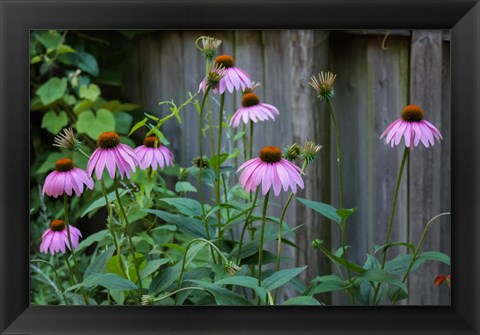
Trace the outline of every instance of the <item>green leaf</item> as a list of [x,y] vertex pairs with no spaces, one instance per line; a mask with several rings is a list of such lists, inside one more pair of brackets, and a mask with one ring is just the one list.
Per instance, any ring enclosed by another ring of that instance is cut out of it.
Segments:
[[74,109],[75,114],[79,115],[81,113],[85,111],[89,110],[94,106],[94,102],[93,102],[89,100],[80,100],[75,104]]
[[129,136],[141,127],[146,125],[148,121],[148,118],[144,118],[144,119],[136,123],[132,128],[128,134],[128,136]]
[[95,102],[100,95],[101,93],[100,88],[95,84],[91,84],[87,86],[81,86],[79,92],[80,99],[81,98],[87,99],[93,102]]
[[149,136],[153,134],[157,136],[162,144],[165,145],[169,145],[170,143],[166,138],[162,132],[158,129],[155,127],[151,126],[151,128],[149,132],[147,132],[146,136]]
[[223,279],[219,280],[214,283],[217,285],[236,285],[249,288],[254,289],[257,295],[264,298],[267,294],[267,292],[263,287],[259,287],[258,284],[258,279],[253,277],[245,276],[234,276],[232,277],[227,277]]
[[58,115],[55,111],[49,111],[43,115],[41,126],[41,128],[43,128],[50,132],[52,134],[57,135],[68,123],[68,119],[67,115],[65,111],[61,111]]
[[98,76],[99,72],[98,64],[96,59],[90,54],[83,51],[77,51],[77,53],[75,54],[68,54],[71,58],[74,63],[82,70],[93,76]]
[[78,247],[75,251],[77,252],[81,251],[86,248],[93,244],[101,241],[105,238],[109,236],[110,234],[108,230],[104,229],[104,230],[99,231],[89,236],[85,239],[81,241]]
[[341,223],[341,218],[337,213],[337,209],[334,207],[330,205],[302,198],[296,197],[296,200],[308,207],[319,213],[325,217],[335,222],[340,223]]
[[79,115],[76,127],[79,133],[85,133],[93,139],[97,139],[100,134],[107,131],[113,131],[115,128],[115,119],[112,113],[105,109],[99,109],[95,116],[93,112],[88,110],[83,112]]
[[315,244],[315,248],[319,249],[324,254],[333,261],[334,261],[344,266],[349,268],[354,271],[358,273],[361,273],[365,271],[365,269],[358,265],[354,263],[339,257],[335,255],[330,251],[323,246],[323,241],[317,240],[314,241]]
[[85,287],[89,287],[100,286],[104,287],[108,289],[123,290],[123,291],[128,290],[134,290],[138,287],[131,281],[121,277],[118,275],[113,273],[109,273],[101,274],[97,273],[91,275],[84,280],[82,284]]
[[386,272],[386,271],[379,269],[370,269],[360,274],[360,277],[373,282],[387,283],[398,287],[403,291],[408,294],[408,289],[402,281]]
[[159,259],[148,261],[146,265],[140,272],[141,279],[142,278],[144,278],[158,270],[161,266],[170,262],[170,259],[164,258],[160,259]]
[[95,273],[106,273],[107,269],[107,262],[112,256],[115,250],[115,249],[114,245],[111,245],[108,249],[96,257],[94,261],[89,265],[85,271],[84,276],[83,275],[84,280],[91,275]]
[[[98,200],[93,201],[87,209],[82,213],[80,217],[83,217],[96,209],[97,209],[106,205],[105,198],[106,197],[102,196],[97,199]],[[108,202],[112,202],[115,198],[116,200],[116,195],[114,191],[113,191],[107,195]],[[125,190],[120,190],[119,195],[120,193],[120,198],[128,192]]]
[[112,256],[107,262],[107,267],[106,271],[109,273],[114,273],[124,278],[125,278],[125,274],[121,267],[122,263],[127,264],[126,270],[128,271],[128,278],[133,282],[137,282],[138,278],[135,267],[135,263],[139,267],[139,271],[146,267],[146,260],[145,256],[139,253],[135,253],[135,260],[131,254],[129,254],[125,262],[125,258],[122,254],[119,260],[118,255]]
[[413,244],[405,242],[392,242],[394,243],[390,243],[382,245],[374,245],[374,253],[376,253],[379,251],[381,251],[389,249],[390,247],[397,246],[405,246],[409,248],[413,253],[415,249],[415,247]]
[[52,103],[62,98],[66,91],[67,85],[67,79],[63,78],[61,79],[57,77],[53,77],[41,86],[39,88],[36,93],[40,98],[41,101],[44,106],[50,105]]
[[262,287],[270,291],[282,286],[298,275],[308,267],[306,266],[302,267],[281,270],[272,274],[272,275],[262,281]]
[[116,132],[122,134],[127,134],[131,126],[131,125],[133,118],[130,114],[123,112],[119,112],[114,114],[115,121],[116,125]]
[[175,192],[179,193],[186,192],[197,192],[197,190],[191,183],[184,181],[180,181],[176,183],[175,188]]
[[198,216],[202,214],[202,209],[201,204],[197,201],[192,199],[186,198],[162,198],[158,201],[164,202],[174,207],[181,213],[187,216]]
[[449,266],[450,266],[450,256],[447,255],[441,252],[435,251],[428,251],[420,254],[417,258],[415,262],[416,264],[417,262],[421,264],[428,260],[437,261],[443,263]]
[[[385,265],[384,269],[389,273],[395,275],[403,275],[406,271],[410,264],[412,260],[413,256],[412,254],[402,254],[389,261],[386,262]],[[414,265],[411,270],[412,273],[416,268],[417,268],[419,264],[417,264],[417,266]]]
[[[207,238],[207,233],[206,235],[204,223],[200,220],[182,215],[176,214],[172,214],[168,212],[159,210],[142,210],[155,215],[167,223],[174,223],[181,231],[194,237],[198,237]],[[210,235],[213,235],[213,231],[214,230],[210,229]]]
[[342,208],[337,210],[337,213],[343,222],[344,222],[353,214],[359,209],[356,208],[346,209]]
[[173,284],[175,280],[179,277],[181,271],[182,265],[181,263],[177,263],[175,266],[166,268],[160,271],[159,273],[152,281],[149,288],[149,294],[156,295],[164,291]]
[[245,131],[240,131],[236,133],[233,139],[234,142],[242,138],[243,138],[246,133]]
[[322,305],[319,301],[314,298],[310,296],[299,296],[288,299],[281,305],[314,305],[319,306],[317,305]]
[[58,31],[54,30],[46,30],[42,31],[37,31],[36,35],[35,36],[38,41],[47,49],[56,49],[61,42],[62,41],[62,37]]
[[349,287],[348,283],[344,283],[343,281],[331,280],[327,280],[312,288],[309,292],[310,295],[336,291],[340,290],[344,290],[348,288]]

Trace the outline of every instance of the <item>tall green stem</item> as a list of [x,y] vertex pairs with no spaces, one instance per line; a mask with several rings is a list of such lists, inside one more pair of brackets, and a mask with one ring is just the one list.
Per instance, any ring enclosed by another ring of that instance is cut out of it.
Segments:
[[[342,167],[342,159],[339,130],[336,118],[334,109],[332,103],[330,99],[326,99],[326,103],[329,110],[334,127],[337,155],[337,165],[339,185],[339,202],[340,208],[344,208],[343,178]],[[347,259],[346,240],[346,223],[344,219],[342,219],[340,224],[341,228],[341,242],[343,254],[342,256],[345,260]],[[352,283],[351,272],[347,266],[347,273],[349,282]],[[352,301],[354,304],[354,296],[352,293]]]
[[[282,243],[281,242],[283,226],[283,221],[290,203],[293,198],[294,194],[295,193],[291,192],[282,210],[280,218],[277,242],[277,254],[276,267],[276,271],[280,270],[281,248]],[[302,168],[303,173],[308,165],[308,161],[304,160],[302,167]],[[276,302],[278,294],[278,287],[275,291],[274,298],[274,302]]]
[[[217,150],[216,154],[217,158],[216,175],[215,192],[216,190],[216,205],[220,205],[221,201],[220,191],[221,187],[220,174],[220,170],[221,165],[220,160],[221,150],[221,146],[223,127],[223,116],[225,97],[225,93],[222,93],[220,99],[219,122],[218,129]],[[220,251],[222,248],[222,241],[223,235],[221,221],[221,209],[217,213],[217,226],[219,241],[219,245]]]
[[249,158],[247,159],[252,159],[253,153],[253,147],[254,129],[254,122],[250,121],[249,126]]
[[114,183],[114,189],[118,204],[125,223],[125,234],[127,237],[129,244],[130,251],[132,255],[132,259],[138,280],[140,297],[140,299],[143,293],[142,280],[140,274],[139,265],[136,259],[136,253],[135,249],[129,229],[129,221],[123,206],[118,190],[118,186],[117,183],[119,179],[115,178]]
[[[202,171],[204,162],[203,161],[203,111],[206,100],[211,88],[212,87],[208,86],[202,100],[200,108],[199,117],[199,154],[200,158],[198,176],[198,187],[199,199],[201,204],[202,212],[204,218],[206,214],[204,205],[202,189]],[[205,220],[207,237],[210,238],[209,235],[208,225]]]
[[[74,248],[71,239],[69,220],[68,211],[69,208],[68,203],[68,197],[65,193],[64,196],[64,221],[67,232],[68,241],[70,250],[72,255],[72,258],[74,262],[75,273],[77,282],[77,283],[81,282],[80,275],[78,264],[75,254]],[[85,290],[82,286],[81,290],[84,300],[87,305],[89,305],[88,299]],[[68,259],[67,257],[67,261],[68,263]]]
[[262,216],[261,227],[259,245],[258,266],[258,285],[261,286],[262,278],[262,269],[263,253],[264,233],[265,229],[266,215],[269,197],[270,191],[268,191],[264,198],[263,206],[262,211]]
[[249,211],[246,217],[244,226],[243,226],[241,234],[239,241],[238,256],[237,263],[240,263],[241,259],[241,254],[243,243],[244,236],[247,228],[248,227],[250,218],[253,211],[255,207],[257,201],[258,195],[260,188],[260,186],[258,186],[256,191],[255,194],[253,202]]
[[[388,244],[390,240],[390,236],[393,223],[393,220],[395,212],[397,200],[404,168],[409,152],[408,147],[405,147],[400,167],[399,173],[397,179],[391,211],[389,221],[388,223],[386,236],[384,245]],[[383,270],[385,266],[386,260],[386,256],[387,248],[383,248],[382,257],[381,269]],[[373,303],[376,304],[376,302],[381,284],[379,283],[375,288],[373,299]]]
[[342,163],[341,148],[340,144],[338,124],[337,123],[334,109],[330,99],[326,99],[327,105],[334,125],[335,135],[337,154],[337,164],[339,184],[339,200],[340,208],[343,208],[343,203],[344,199],[343,192],[343,184]]

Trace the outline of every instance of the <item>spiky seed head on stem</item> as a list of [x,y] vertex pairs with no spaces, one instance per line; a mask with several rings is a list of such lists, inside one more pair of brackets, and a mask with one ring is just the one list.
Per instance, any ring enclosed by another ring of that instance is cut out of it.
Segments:
[[82,143],[78,140],[76,139],[72,128],[64,128],[62,133],[57,134],[54,138],[54,141],[53,146],[59,147],[62,148],[73,151],[76,151],[81,147]]
[[[202,36],[198,38],[196,42],[197,46],[202,52],[207,59],[212,59],[215,57],[217,49],[218,49],[222,42],[222,40],[209,36]],[[202,46],[200,47],[197,42],[201,42]]]
[[141,305],[145,306],[147,305],[151,305],[155,302],[155,298],[153,296],[149,295],[142,295],[141,300]]
[[318,152],[322,147],[323,146],[315,144],[313,141],[306,141],[304,146],[300,154],[301,158],[308,162],[310,162],[314,160],[315,159]]
[[309,83],[317,92],[317,97],[321,100],[325,100],[333,98],[334,94],[335,94],[333,86],[336,76],[337,75],[330,72],[320,72],[318,76],[318,80],[315,76],[312,76]]

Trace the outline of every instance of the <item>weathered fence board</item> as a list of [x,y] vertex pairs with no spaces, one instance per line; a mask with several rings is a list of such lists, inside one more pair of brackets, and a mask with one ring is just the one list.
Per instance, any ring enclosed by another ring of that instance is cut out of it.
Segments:
[[[442,169],[442,145],[436,145],[430,148],[421,147],[417,150],[412,151],[410,157],[409,182],[409,238],[411,242],[417,243],[427,222],[436,215],[442,212],[450,210],[449,205],[443,201],[441,192],[444,187],[444,180],[440,173]],[[412,35],[410,77],[410,102],[423,106],[426,119],[436,125],[441,133],[445,126],[442,116],[442,66],[442,58],[443,54],[442,43],[442,36],[440,31],[430,31],[416,30]],[[442,273],[443,267],[437,263],[429,262],[423,266],[422,270],[413,273],[409,280],[410,295],[409,302],[416,305],[433,304],[440,304],[439,289],[432,284],[435,276]],[[428,232],[422,250],[442,250],[441,240],[441,226],[448,223],[448,219],[442,218],[432,226]],[[433,87],[424,83],[439,83]]]
[[[309,77],[321,71],[331,70],[337,74],[334,103],[340,128],[344,163],[343,169],[344,179],[345,207],[358,207],[358,212],[349,219],[347,241],[352,247],[348,252],[354,261],[363,264],[366,252],[373,253],[373,244],[383,244],[393,198],[393,193],[403,151],[401,146],[389,148],[378,137],[391,122],[398,118],[403,107],[408,103],[418,103],[424,107],[427,118],[438,126],[445,140],[431,149],[415,148],[403,177],[390,241],[408,240],[417,242],[426,221],[438,212],[450,210],[450,100],[449,43],[442,31],[393,32],[385,40],[383,35],[355,33],[299,30],[279,31],[165,31],[153,32],[142,37],[132,52],[132,82],[125,87],[125,93],[152,113],[165,115],[168,111],[166,106],[158,106],[159,101],[172,99],[179,104],[187,98],[186,91],[195,92],[205,73],[204,59],[194,42],[201,35],[215,36],[223,40],[219,53],[229,53],[236,58],[237,64],[262,84],[256,91],[262,101],[276,106],[281,113],[275,122],[261,122],[255,125],[253,155],[264,145],[275,145],[283,148],[295,142],[303,144],[306,139],[312,139],[323,146],[316,162],[309,167],[305,179],[307,188],[298,195],[338,206],[338,186],[335,143],[329,115],[324,104],[316,99],[313,89],[308,85]],[[302,250],[284,247],[283,254],[293,260],[281,264],[285,266],[310,264],[303,277],[309,279],[332,271],[329,261],[310,246],[314,238],[322,239],[333,248],[340,246],[339,228],[294,201],[285,218],[291,227],[306,224],[297,232],[296,241]],[[183,123],[169,122],[164,130],[179,163],[188,167],[193,157],[198,156],[198,113],[192,105],[182,111]],[[448,289],[432,286],[436,274],[446,274],[448,268],[436,265],[428,265],[416,273],[409,284],[412,294],[409,304],[449,304],[450,298]],[[424,249],[436,249],[450,253],[450,228],[444,217],[429,233]],[[224,121],[240,107],[240,93],[226,96]],[[224,149],[238,148],[242,151],[236,163],[244,162],[242,141],[231,142],[234,132],[226,131],[223,140]],[[271,207],[270,214],[279,215],[288,194],[272,200],[280,206]],[[218,123],[218,94],[208,101],[212,107],[214,124]],[[204,152],[209,156],[211,144],[205,137]],[[401,249],[392,248],[387,255],[393,258]],[[344,298],[335,296],[334,303],[345,303]],[[276,251],[276,244],[272,243],[269,248]],[[287,288],[284,298],[292,293]]]

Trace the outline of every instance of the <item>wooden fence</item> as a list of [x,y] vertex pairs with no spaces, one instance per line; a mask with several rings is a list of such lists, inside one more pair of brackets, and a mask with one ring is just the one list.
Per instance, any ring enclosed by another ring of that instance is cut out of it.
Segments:
[[[285,147],[295,142],[302,144],[307,138],[323,145],[319,158],[307,171],[305,189],[298,196],[338,205],[336,157],[335,144],[328,114],[308,84],[310,76],[329,69],[337,74],[334,103],[339,124],[344,160],[345,205],[359,210],[348,222],[347,244],[352,246],[349,253],[354,261],[363,265],[366,253],[373,253],[373,244],[383,244],[402,152],[401,146],[391,149],[378,138],[388,124],[398,118],[403,107],[408,103],[420,104],[426,112],[426,118],[435,124],[442,133],[444,140],[432,148],[417,147],[412,151],[402,181],[391,240],[417,243],[427,221],[436,214],[450,210],[450,45],[448,32],[418,30],[410,31],[341,31],[278,30],[272,31],[158,31],[142,36],[131,49],[132,67],[124,89],[127,96],[151,112],[160,115],[167,113],[166,108],[158,105],[159,101],[173,99],[177,102],[183,102],[188,91],[195,92],[205,72],[204,58],[195,46],[195,40],[202,35],[215,36],[223,41],[220,52],[230,54],[236,59],[237,64],[263,85],[257,90],[262,101],[275,105],[281,113],[275,122],[263,122],[255,126],[254,153],[267,144]],[[304,224],[295,237],[302,250],[286,247],[284,253],[293,259],[289,265],[309,265],[306,275],[309,279],[332,271],[329,261],[310,246],[313,238],[320,238],[333,248],[340,245],[338,228],[298,203],[291,206],[286,218],[290,226]],[[450,304],[449,288],[433,286],[435,275],[449,273],[448,267],[431,262],[425,265],[411,276],[409,305]],[[179,164],[189,165],[193,157],[198,156],[198,115],[192,106],[183,111],[183,124],[169,123],[164,129]],[[450,221],[448,217],[440,220],[429,232],[423,250],[438,250],[450,254]],[[231,115],[239,106],[240,98],[238,94],[226,97],[226,112]],[[342,296],[334,294],[333,303],[344,303]],[[278,202],[283,204],[287,195],[282,195]],[[395,250],[391,249],[389,256],[395,256]]]

